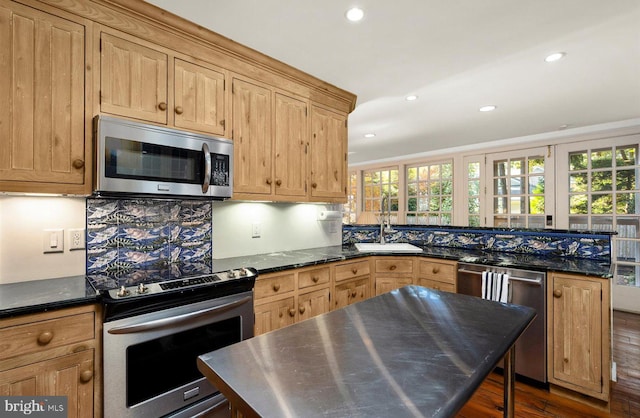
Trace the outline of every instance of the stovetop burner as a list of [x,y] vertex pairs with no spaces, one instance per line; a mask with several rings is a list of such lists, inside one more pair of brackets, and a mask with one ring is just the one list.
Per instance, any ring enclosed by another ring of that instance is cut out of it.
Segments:
[[142,282],[132,286],[122,286],[118,288],[102,289],[98,290],[102,297],[104,308],[104,320],[109,321],[173,307],[252,290],[258,273],[254,268],[242,268],[223,272],[186,277],[163,281],[146,283]]

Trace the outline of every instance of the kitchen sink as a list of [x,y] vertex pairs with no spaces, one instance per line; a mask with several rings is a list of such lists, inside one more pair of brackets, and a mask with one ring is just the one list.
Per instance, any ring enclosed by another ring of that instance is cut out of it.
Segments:
[[409,253],[421,253],[422,249],[418,247],[408,243],[387,243],[383,244],[377,243],[356,243],[355,246],[358,251],[363,252],[386,252]]

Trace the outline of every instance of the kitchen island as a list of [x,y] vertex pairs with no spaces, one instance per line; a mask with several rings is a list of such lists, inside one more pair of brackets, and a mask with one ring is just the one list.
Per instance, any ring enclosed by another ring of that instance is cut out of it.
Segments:
[[414,286],[408,286],[382,295],[198,357],[198,368],[230,401],[244,416],[282,417],[286,416],[325,417],[364,416],[413,416],[447,417],[454,415],[468,400],[505,354],[505,417],[513,412],[512,346],[535,316],[534,310],[522,306],[510,305]]

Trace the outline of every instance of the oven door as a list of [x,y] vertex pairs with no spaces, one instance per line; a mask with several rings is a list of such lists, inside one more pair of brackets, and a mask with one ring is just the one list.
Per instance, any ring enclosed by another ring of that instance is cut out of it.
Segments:
[[104,323],[103,329],[104,359],[104,412],[106,418],[143,417],[160,417],[186,408],[193,410],[196,403],[200,402],[204,405],[209,398],[218,392],[197,370],[196,361],[197,356],[235,343],[253,336],[253,292],[237,294]]

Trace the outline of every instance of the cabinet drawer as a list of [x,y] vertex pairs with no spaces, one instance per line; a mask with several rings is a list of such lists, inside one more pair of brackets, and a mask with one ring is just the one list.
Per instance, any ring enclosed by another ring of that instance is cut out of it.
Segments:
[[292,292],[294,289],[294,273],[289,274],[284,274],[272,276],[259,276],[255,284],[254,294],[256,299]]
[[341,264],[336,266],[336,273],[335,280],[338,281],[345,280],[356,277],[370,274],[369,261],[360,261],[362,262],[357,262],[345,264]]
[[420,277],[422,277],[442,282],[447,282],[453,284],[455,283],[456,271],[455,263],[453,264],[444,263],[428,261],[420,261],[420,265],[419,270]]
[[298,287],[303,288],[315,285],[322,284],[328,284],[330,280],[330,269],[327,267],[323,268],[315,269],[301,272],[298,275]]
[[421,286],[437,290],[445,291],[455,293],[455,284],[448,282],[444,282],[428,279],[422,278],[418,280],[418,284]]
[[409,274],[413,272],[413,259],[383,258],[375,260],[375,269],[376,273],[396,273]]
[[8,327],[0,329],[0,360],[66,345],[94,339],[94,314],[89,312],[61,317],[57,318]]

